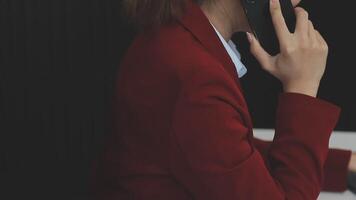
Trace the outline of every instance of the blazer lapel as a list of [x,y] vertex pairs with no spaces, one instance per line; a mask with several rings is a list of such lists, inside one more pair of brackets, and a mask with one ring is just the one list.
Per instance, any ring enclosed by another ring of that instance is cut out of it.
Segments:
[[[221,42],[214,29],[205,15],[199,6],[191,1],[192,0],[187,0],[186,12],[183,17],[177,20],[189,31],[190,31],[195,38],[215,57],[220,61],[227,72],[234,79],[236,84],[240,90],[242,94],[244,93],[240,83],[239,78],[237,74],[235,66],[228,54],[225,48]],[[247,125],[251,130],[252,133],[252,123],[250,114],[249,114],[247,105],[244,98],[242,98],[246,111],[245,115],[244,120]],[[252,137],[251,133],[250,135],[250,140]]]
[[235,66],[232,61],[225,49],[225,48],[221,42],[214,29],[211,25],[208,19],[198,5],[188,0],[186,7],[186,12],[184,16],[177,20],[189,31],[190,31],[197,40],[215,57],[222,63],[225,69],[235,81],[238,87],[242,90]]

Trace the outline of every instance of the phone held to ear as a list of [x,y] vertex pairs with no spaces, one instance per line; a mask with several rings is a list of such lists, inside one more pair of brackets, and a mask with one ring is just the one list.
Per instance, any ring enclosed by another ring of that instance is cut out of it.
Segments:
[[[272,20],[270,13],[269,4],[270,6],[270,0],[242,0],[242,5],[244,9],[250,26],[252,31],[255,36],[259,41],[263,48],[269,53],[273,55],[279,53],[279,46],[278,39],[276,35]],[[295,31],[296,21],[296,17],[294,12],[294,8],[290,0],[280,0],[282,12],[290,32],[292,33]]]

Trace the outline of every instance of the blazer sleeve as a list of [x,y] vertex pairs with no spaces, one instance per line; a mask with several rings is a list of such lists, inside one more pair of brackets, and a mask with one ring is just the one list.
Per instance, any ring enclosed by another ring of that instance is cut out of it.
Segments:
[[[348,167],[350,160],[352,152],[349,150],[338,149],[330,148],[328,154],[326,162],[324,166],[324,181],[322,185],[322,190],[326,191],[341,192],[347,190],[347,183]],[[257,138],[253,138],[253,142],[255,146],[259,151],[265,160],[267,160],[268,151],[271,144],[271,142],[262,140]]]
[[324,101],[304,95],[291,93],[284,93],[280,95],[277,113],[276,135],[266,156],[269,166],[265,164],[262,156],[253,143],[250,130],[246,127],[241,113],[246,111],[241,102],[239,91],[230,83],[218,75],[199,73],[194,77],[190,77],[186,79],[180,96],[176,103],[171,126],[170,169],[178,181],[198,200],[216,200],[221,199],[228,200],[247,199],[251,200],[268,199],[300,199],[307,200],[316,199],[320,192],[324,173],[323,168],[328,152],[328,141],[331,133],[338,119],[340,111],[338,107]]

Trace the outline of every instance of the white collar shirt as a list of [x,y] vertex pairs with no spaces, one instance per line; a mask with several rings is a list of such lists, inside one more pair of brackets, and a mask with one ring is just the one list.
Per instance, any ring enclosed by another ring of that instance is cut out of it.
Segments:
[[215,27],[211,24],[216,32],[218,36],[226,50],[229,56],[234,64],[239,78],[240,78],[246,74],[247,73],[247,69],[243,63],[241,61],[241,56],[237,49],[236,50],[236,46],[232,40],[226,41]]

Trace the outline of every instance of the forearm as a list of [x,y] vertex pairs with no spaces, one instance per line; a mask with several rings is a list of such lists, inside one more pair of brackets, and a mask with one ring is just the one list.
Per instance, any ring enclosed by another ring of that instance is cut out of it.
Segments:
[[[273,141],[267,154],[270,158],[271,173],[275,175],[290,168],[294,169],[289,172],[289,177],[297,177],[301,179],[309,180],[308,184],[302,187],[314,188],[313,192],[318,194],[323,183],[324,171],[324,166],[328,156],[328,144],[330,135],[338,119],[339,113],[339,108],[325,101],[305,95],[293,93],[285,93],[280,96],[276,119],[276,132]],[[303,190],[301,186],[300,190]]]
[[348,166],[350,161],[351,151],[347,150],[335,149],[330,149],[328,155],[326,162],[324,166],[324,177],[323,188],[321,188],[325,191],[329,191],[340,192],[347,190],[347,177],[349,170]]
[[[350,170],[354,169],[355,163],[356,153],[352,154],[352,158],[350,160],[351,151],[346,150],[334,149],[330,149],[327,158],[326,162],[324,166],[324,171],[325,177],[324,175],[323,190],[326,191],[343,191],[347,189],[347,175]],[[260,152],[263,155],[265,162],[267,162],[266,156],[269,150],[271,143],[270,141],[265,141],[255,138],[254,139],[254,145]],[[266,163],[266,164],[267,166],[270,164]]]

